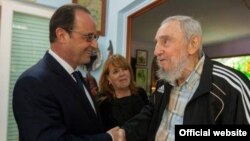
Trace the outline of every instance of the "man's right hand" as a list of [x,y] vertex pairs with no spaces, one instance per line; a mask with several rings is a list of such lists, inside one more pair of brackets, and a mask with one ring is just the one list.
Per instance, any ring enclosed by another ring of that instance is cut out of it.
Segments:
[[125,133],[124,129],[122,129],[117,126],[118,127],[115,127],[111,129],[108,131],[106,132],[109,133],[112,137],[113,141],[126,141],[125,134]]

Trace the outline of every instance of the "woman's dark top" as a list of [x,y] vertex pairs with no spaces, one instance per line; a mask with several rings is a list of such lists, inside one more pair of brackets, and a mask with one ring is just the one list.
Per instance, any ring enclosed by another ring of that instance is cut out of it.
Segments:
[[[106,99],[100,103],[99,104],[100,114],[102,118],[105,129],[108,130],[116,126],[122,126],[123,124],[134,116],[141,111],[142,107],[148,103],[148,98],[146,93],[144,89],[140,88],[138,88],[138,94],[125,97],[117,99],[114,98],[110,100],[111,99]],[[103,94],[100,93],[100,98]]]

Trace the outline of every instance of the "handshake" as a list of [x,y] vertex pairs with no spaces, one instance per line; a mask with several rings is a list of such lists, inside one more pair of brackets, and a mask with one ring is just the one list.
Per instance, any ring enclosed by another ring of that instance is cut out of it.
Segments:
[[124,129],[120,128],[118,127],[119,126],[115,127],[107,131],[107,133],[111,135],[112,137],[112,141],[126,141],[125,134],[125,133]]

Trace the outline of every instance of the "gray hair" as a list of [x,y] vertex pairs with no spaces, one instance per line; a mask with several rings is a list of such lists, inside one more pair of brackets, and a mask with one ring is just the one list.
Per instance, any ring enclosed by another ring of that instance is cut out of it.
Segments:
[[[178,21],[180,22],[180,26],[182,30],[185,34],[186,41],[189,41],[191,39],[193,35],[197,35],[201,37],[202,40],[202,31],[201,26],[199,21],[195,20],[192,18],[188,16],[176,15],[178,16],[172,16],[165,19],[161,24],[162,25],[169,22],[174,21]],[[199,52],[200,56],[202,53],[202,44],[201,44]]]

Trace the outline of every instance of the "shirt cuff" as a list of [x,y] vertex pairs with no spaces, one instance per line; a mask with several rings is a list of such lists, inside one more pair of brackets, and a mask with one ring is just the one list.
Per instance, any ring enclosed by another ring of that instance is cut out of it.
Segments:
[[111,133],[107,132],[111,137],[112,139],[112,141],[114,141],[113,135]]

